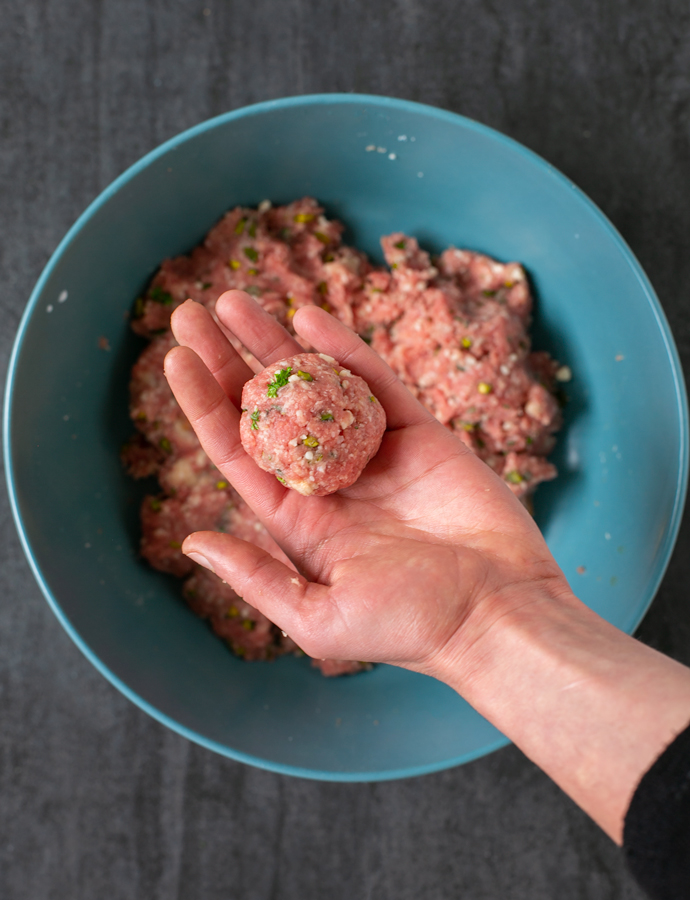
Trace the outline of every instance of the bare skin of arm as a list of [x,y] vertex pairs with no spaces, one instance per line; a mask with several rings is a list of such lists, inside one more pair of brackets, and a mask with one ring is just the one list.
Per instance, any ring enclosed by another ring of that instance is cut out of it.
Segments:
[[260,470],[242,449],[238,429],[242,385],[253,373],[227,340],[233,334],[264,366],[303,350],[295,340],[245,293],[233,290],[220,298],[215,311],[220,327],[203,307],[189,300],[175,311],[171,325],[179,345],[166,357],[165,370],[171,388],[211,460],[251,506],[296,567],[297,573],[259,548],[227,534],[200,531],[185,539],[183,552],[215,572],[292,637],[311,656],[386,662],[430,675],[450,685],[529,756],[617,842],[621,842],[625,814],[640,777],[690,719],[690,670],[610,626],[575,597],[533,520],[501,480],[419,404],[384,363],[362,340],[325,312],[312,306],[298,311],[293,320],[296,332],[319,351],[330,355],[366,380],[386,411],[388,427],[379,451],[355,485],[326,497],[304,497],[282,486],[274,477]]

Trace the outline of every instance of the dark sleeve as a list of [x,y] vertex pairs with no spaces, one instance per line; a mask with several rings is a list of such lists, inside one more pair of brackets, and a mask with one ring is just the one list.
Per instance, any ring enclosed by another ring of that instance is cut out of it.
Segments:
[[624,824],[623,847],[628,866],[639,883],[654,900],[688,900],[690,896],[690,725],[665,750],[643,777],[634,794]]

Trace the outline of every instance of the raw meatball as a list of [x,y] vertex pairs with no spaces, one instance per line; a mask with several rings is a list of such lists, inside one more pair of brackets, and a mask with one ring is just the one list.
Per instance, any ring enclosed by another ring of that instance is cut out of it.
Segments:
[[326,495],[351,485],[357,480],[369,460],[378,450],[386,425],[385,413],[364,380],[342,367],[332,358],[323,354],[304,353],[277,362],[246,383],[243,391],[240,436],[245,449],[261,468],[275,475],[285,485],[305,495]]

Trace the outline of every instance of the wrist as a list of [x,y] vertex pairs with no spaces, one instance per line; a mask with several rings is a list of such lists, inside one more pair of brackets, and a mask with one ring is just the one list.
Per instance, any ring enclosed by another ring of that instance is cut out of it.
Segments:
[[[520,655],[520,647],[536,634],[548,628],[554,619],[561,619],[566,612],[587,608],[577,599],[564,578],[549,578],[536,582],[510,585],[489,593],[479,602],[475,604],[460,627],[434,657],[427,670],[428,674],[447,684],[463,696],[473,693],[479,682],[487,677],[498,663],[503,669],[512,654]],[[519,665],[519,658],[514,661]]]

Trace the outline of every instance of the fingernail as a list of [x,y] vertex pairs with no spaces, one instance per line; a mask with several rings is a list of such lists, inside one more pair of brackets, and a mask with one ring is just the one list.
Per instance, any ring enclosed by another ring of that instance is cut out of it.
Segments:
[[188,557],[198,564],[214,573],[215,574],[213,567],[206,557],[196,551],[190,551],[185,553]]

